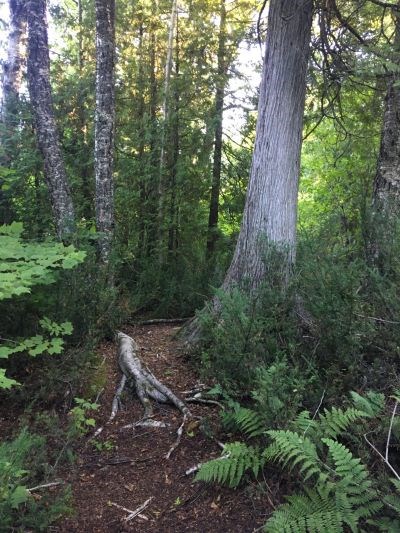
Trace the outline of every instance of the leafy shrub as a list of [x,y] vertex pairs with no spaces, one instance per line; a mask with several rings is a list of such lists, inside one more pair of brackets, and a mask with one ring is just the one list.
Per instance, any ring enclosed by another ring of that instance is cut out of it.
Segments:
[[256,297],[248,295],[238,288],[234,288],[228,293],[217,291],[216,296],[219,301],[218,320],[215,316],[215,311],[211,308],[203,310],[199,315],[203,338],[202,367],[206,373],[213,375],[229,394],[239,396],[253,389],[256,382],[263,381],[259,369],[284,361],[293,355],[295,348],[295,324],[290,312],[290,296],[266,284],[260,290]]
[[[24,242],[21,237],[23,229],[22,224],[14,223],[8,226],[0,226],[0,258],[2,262],[0,273],[0,301],[26,294],[30,294],[33,286],[50,284],[56,281],[55,269],[71,269],[84,260],[85,253],[77,250],[72,246],[67,247],[60,243],[50,242],[46,243]],[[6,358],[14,353],[25,352],[32,356],[44,353],[53,354],[61,352],[63,344],[62,335],[72,334],[72,326],[68,321],[59,325],[45,317],[40,322],[41,328],[47,332],[47,339],[42,335],[37,335],[25,339],[14,341],[12,345],[0,347],[0,358]],[[5,376],[5,369],[0,369],[0,388],[9,388],[18,382]],[[8,321],[12,317],[8,316]]]
[[32,528],[36,531],[43,531],[63,513],[68,512],[68,491],[55,498],[53,493],[51,499],[44,495],[39,499],[35,499],[28,490],[29,486],[39,484],[43,478],[45,463],[45,438],[28,433],[25,428],[13,441],[0,443],[0,522],[2,531],[9,530]]

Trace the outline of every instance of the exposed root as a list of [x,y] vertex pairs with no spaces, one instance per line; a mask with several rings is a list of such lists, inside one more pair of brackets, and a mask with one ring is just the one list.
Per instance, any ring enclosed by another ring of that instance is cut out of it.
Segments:
[[[132,384],[141,403],[144,409],[144,414],[141,420],[130,425],[124,426],[124,428],[133,428],[138,426],[145,427],[167,427],[166,423],[153,420],[153,409],[152,400],[161,403],[169,403],[175,406],[183,415],[183,420],[177,432],[177,439],[166,455],[167,460],[179,444],[181,439],[185,423],[191,417],[191,413],[185,403],[181,400],[167,387],[160,382],[143,364],[137,354],[138,347],[133,338],[119,331],[116,336],[118,343],[118,362],[123,375],[114,396],[111,412],[107,424],[113,420],[121,406],[120,398],[125,386],[127,382]],[[104,428],[100,428],[95,432],[95,437],[99,435]]]

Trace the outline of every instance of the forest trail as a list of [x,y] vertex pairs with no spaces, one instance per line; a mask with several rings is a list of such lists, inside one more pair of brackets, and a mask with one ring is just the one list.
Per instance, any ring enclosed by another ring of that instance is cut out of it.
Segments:
[[[168,428],[138,427],[134,429],[122,429],[125,425],[134,423],[142,418],[143,410],[137,398],[125,391],[123,398],[124,408],[96,439],[102,449],[98,450],[86,439],[78,453],[78,460],[70,470],[63,473],[62,477],[72,488],[75,516],[63,520],[52,531],[67,532],[178,532],[252,532],[260,528],[265,521],[266,501],[257,485],[230,490],[194,482],[194,475],[186,476],[185,471],[196,464],[220,456],[220,450],[216,443],[204,434],[196,424],[188,425],[184,432],[181,442],[168,461],[164,457],[176,439],[176,431],[181,422],[181,413],[170,406],[160,405],[155,407],[155,419],[170,424]],[[186,359],[173,337],[178,328],[168,325],[132,326],[122,328],[124,332],[133,337],[140,347],[139,355],[152,372],[177,395],[182,397],[184,391],[192,389],[198,381],[198,377]],[[109,418],[112,400],[120,377],[117,362],[117,347],[110,342],[99,346],[99,353],[103,356],[107,374],[106,387],[98,402],[101,406],[95,415],[97,427],[103,426]],[[205,417],[210,427],[215,427],[218,416],[218,407],[190,404],[192,414]],[[120,506],[134,511],[150,498],[151,502],[141,514],[128,522],[123,520],[129,515]]]

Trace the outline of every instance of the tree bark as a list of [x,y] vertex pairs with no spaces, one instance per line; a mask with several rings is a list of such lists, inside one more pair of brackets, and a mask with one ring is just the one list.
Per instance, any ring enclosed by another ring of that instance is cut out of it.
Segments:
[[[180,146],[179,128],[180,108],[180,98],[179,89],[176,83],[173,92],[173,112],[170,123],[170,141],[171,149],[169,166],[170,178],[170,195],[169,216],[168,239],[168,252],[175,257],[178,247],[178,214],[179,206],[177,200],[177,188],[178,170]],[[179,54],[179,18],[177,13],[176,22],[176,36],[175,40],[176,44],[175,57],[175,77],[177,83],[179,76],[180,61]]]
[[251,289],[257,288],[265,277],[265,262],[263,258],[263,242],[274,245],[282,251],[283,268],[288,275],[295,258],[296,244],[297,203],[303,118],[306,87],[306,76],[309,54],[313,5],[313,0],[271,0],[269,10],[267,39],[259,101],[255,145],[250,176],[241,228],[233,259],[223,284],[224,289],[244,283]]
[[69,239],[75,227],[75,218],[73,204],[65,170],[53,108],[50,80],[50,64],[47,29],[46,6],[46,0],[29,0],[27,4],[28,36],[28,82],[30,99],[34,114],[37,142],[44,159],[44,175],[49,191],[57,235],[61,240]]
[[[373,210],[387,218],[398,213],[400,206],[400,89],[399,84],[400,80],[400,76],[399,72],[395,72],[391,76],[388,82],[382,128],[380,150],[378,158],[377,169],[374,182],[373,203]],[[393,16],[395,20],[395,34],[393,56],[390,60],[400,66],[400,13],[393,9]]]
[[9,30],[7,52],[7,58],[3,63],[3,91],[1,113],[1,120],[6,126],[9,121],[9,114],[13,115],[15,110],[15,105],[18,101],[20,88],[22,79],[22,71],[24,63],[24,40],[26,32],[26,4],[25,0],[9,0]]
[[226,11],[225,0],[221,0],[217,61],[217,78],[215,104],[215,119],[214,148],[212,174],[212,183],[211,188],[207,239],[206,256],[209,260],[214,253],[218,236],[217,232],[219,215],[219,202],[222,160],[223,111],[226,81],[226,52],[225,48],[226,40]]
[[96,206],[96,221],[97,231],[101,233],[99,241],[100,255],[103,262],[107,262],[110,254],[113,236],[114,224],[113,177],[114,134],[115,120],[115,97],[114,93],[115,63],[115,0],[95,0],[96,16],[96,98],[95,121],[95,147],[94,156],[95,160]]
[[173,62],[173,53],[175,29],[178,11],[177,6],[177,0],[172,0],[170,21],[168,35],[167,54],[165,67],[164,88],[162,111],[162,123],[160,147],[159,175],[158,192],[158,236],[159,258],[159,263],[163,263],[164,231],[164,199],[165,187],[164,180],[165,158],[165,143],[166,131],[168,124],[169,114],[170,84]]

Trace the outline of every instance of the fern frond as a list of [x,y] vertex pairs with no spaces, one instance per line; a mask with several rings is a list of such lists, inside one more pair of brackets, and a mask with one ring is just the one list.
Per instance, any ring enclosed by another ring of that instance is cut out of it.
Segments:
[[304,494],[298,494],[287,497],[288,502],[279,507],[265,525],[265,531],[269,533],[343,533],[342,523],[336,509],[334,499],[322,496],[315,490],[309,490]]
[[212,460],[202,465],[195,478],[196,481],[215,482],[227,485],[232,488],[238,486],[246,472],[250,469],[256,477],[263,464],[263,460],[259,452],[256,448],[252,447],[240,442],[235,442],[225,446],[223,454],[220,458]]
[[310,418],[310,413],[311,412],[307,411],[300,412],[292,423],[292,426],[295,431],[299,433],[313,433],[316,428],[318,424],[316,420]]
[[378,495],[372,484],[368,471],[359,458],[355,458],[350,451],[342,444],[331,439],[322,439],[322,442],[328,446],[329,454],[333,461],[335,466],[335,474],[340,478],[336,483],[335,495],[337,508],[340,512],[344,522],[349,526],[352,531],[357,531],[357,525],[360,518],[367,518],[375,514],[378,510],[382,508],[382,502],[378,500]]
[[356,409],[365,413],[368,417],[373,418],[379,415],[383,411],[385,404],[385,398],[384,394],[372,391],[368,391],[364,397],[354,391],[351,391],[350,394],[352,398],[353,404]]
[[315,445],[307,436],[302,436],[295,432],[287,430],[271,430],[266,433],[275,441],[271,445],[267,447],[262,456],[267,460],[278,460],[285,466],[289,463],[292,469],[297,465],[306,480],[315,474],[320,474],[321,471],[319,463],[319,459]]
[[319,430],[322,436],[334,438],[345,432],[353,424],[368,416],[365,412],[353,408],[349,408],[343,411],[342,409],[334,407],[330,410],[325,409],[323,414],[319,414]]
[[232,429],[237,429],[250,437],[255,437],[265,433],[265,422],[258,412],[244,407],[237,406],[234,411],[226,414],[224,418],[224,423]]

